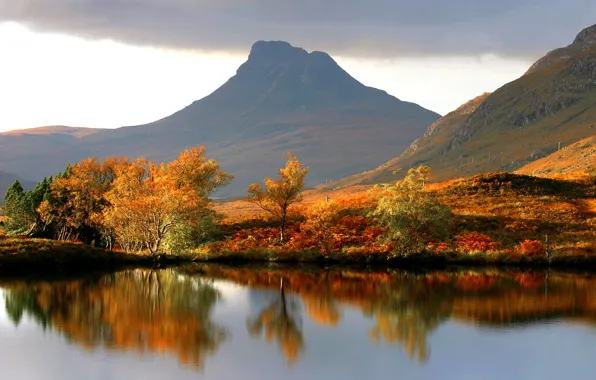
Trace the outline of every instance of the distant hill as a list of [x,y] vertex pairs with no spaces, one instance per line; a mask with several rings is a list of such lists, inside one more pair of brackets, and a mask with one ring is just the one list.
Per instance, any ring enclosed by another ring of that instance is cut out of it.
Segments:
[[551,52],[536,62],[524,76],[500,88],[492,94],[485,94],[471,101],[443,118],[429,128],[425,135],[409,147],[403,154],[372,170],[346,178],[330,186],[337,186],[386,182],[402,178],[410,167],[425,165],[432,167],[434,180],[443,180],[494,171],[514,171],[534,161],[547,156],[556,151],[560,142],[563,146],[594,135],[596,131],[596,24],[582,31],[569,46]]
[[0,169],[8,169],[28,178],[37,179],[63,170],[65,165],[89,156],[125,155],[129,157],[143,156],[155,160],[172,160],[183,149],[196,145],[205,145],[209,156],[218,160],[224,169],[236,176],[236,180],[222,191],[220,195],[242,195],[249,183],[258,181],[267,176],[274,176],[285,160],[284,154],[290,151],[311,168],[306,185],[312,185],[347,176],[381,164],[409,146],[424,130],[441,116],[415,104],[402,101],[380,90],[365,86],[349,75],[328,54],[321,52],[308,52],[284,42],[260,42],[253,45],[248,59],[227,82],[213,93],[170,116],[147,125],[95,131],[84,135],[63,130],[59,133],[29,135],[10,133],[0,135]]
[[519,169],[517,173],[530,175],[547,176],[580,176],[588,174],[596,174],[596,136],[594,136],[580,141],[565,147],[558,151],[548,156],[533,162]]
[[100,129],[79,127],[57,126],[45,126],[43,127],[17,130],[13,130],[6,132],[0,134],[0,135],[11,136],[36,135],[63,135],[72,136],[76,138],[84,137],[103,130],[105,129]]
[[25,180],[13,174],[4,171],[0,171],[0,204],[4,203],[4,199],[7,189],[17,180],[19,180],[24,189],[29,190],[36,186],[36,182]]

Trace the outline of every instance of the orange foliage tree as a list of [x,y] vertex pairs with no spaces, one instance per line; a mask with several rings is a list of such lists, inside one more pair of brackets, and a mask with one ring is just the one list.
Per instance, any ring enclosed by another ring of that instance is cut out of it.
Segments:
[[317,203],[309,207],[305,212],[306,221],[300,226],[302,232],[310,236],[314,239],[315,243],[323,253],[327,254],[331,252],[334,233],[333,229],[339,220],[339,205],[337,201]]
[[104,197],[115,179],[118,172],[129,164],[126,158],[111,157],[102,162],[94,158],[88,158],[72,166],[68,167],[64,175],[54,179],[51,185],[51,197],[40,204],[38,211],[43,221],[48,225],[54,225],[57,231],[59,241],[73,238],[82,238],[86,231],[91,233],[91,238],[97,241],[101,232],[105,232],[104,226],[101,216],[103,211],[109,204]]
[[271,215],[280,222],[280,241],[284,242],[284,233],[288,217],[288,211],[291,205],[301,201],[302,198],[300,194],[304,186],[304,179],[308,171],[308,167],[304,167],[294,155],[288,153],[288,159],[285,167],[279,170],[279,179],[275,180],[268,178],[264,179],[265,185],[264,189],[259,183],[251,184],[248,188],[248,192],[247,201],[256,204]]
[[106,194],[106,198],[110,205],[103,213],[103,218],[107,226],[112,229],[120,242],[128,248],[145,248],[153,255],[159,252],[165,239],[179,226],[197,227],[203,217],[210,214],[208,197],[215,189],[228,183],[233,178],[219,169],[219,165],[213,160],[208,160],[204,155],[204,148],[193,148],[182,153],[178,159],[168,164],[159,165],[142,159],[138,159],[120,170],[111,188]]
[[39,212],[45,224],[55,227],[59,239],[78,238],[86,242],[90,239],[81,239],[81,235],[90,234],[96,243],[102,238],[107,241],[108,249],[115,237],[125,250],[147,250],[154,255],[162,249],[163,242],[182,227],[196,230],[205,216],[211,214],[208,196],[218,188],[230,182],[233,177],[221,171],[216,161],[206,158],[203,146],[185,150],[174,162],[158,164],[142,159],[131,162],[124,158],[108,158],[103,163],[93,158],[84,160],[67,169],[64,175],[54,181],[51,186],[51,197],[40,205]]

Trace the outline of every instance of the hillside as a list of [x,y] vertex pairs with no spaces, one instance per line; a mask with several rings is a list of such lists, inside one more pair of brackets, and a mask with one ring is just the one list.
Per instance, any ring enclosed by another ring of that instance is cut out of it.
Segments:
[[439,118],[437,114],[412,103],[401,101],[383,91],[365,86],[349,75],[328,54],[321,52],[308,52],[284,42],[260,42],[253,45],[248,59],[227,82],[213,93],[172,115],[147,125],[100,131],[83,136],[70,133],[0,135],[0,169],[10,169],[27,178],[36,179],[61,171],[65,165],[89,156],[104,157],[110,155],[142,156],[154,160],[171,160],[184,148],[196,145],[206,145],[208,156],[217,159],[225,170],[236,176],[235,181],[221,192],[222,196],[244,194],[248,184],[276,174],[276,170],[283,165],[284,154],[291,151],[310,167],[307,186],[347,176],[381,164],[394,156],[396,151],[403,150],[431,124]]
[[594,135],[596,130],[596,24],[582,31],[569,46],[551,52],[539,60],[520,78],[503,86],[493,93],[480,96],[446,116],[430,127],[426,134],[400,156],[373,170],[343,179],[331,186],[340,186],[392,181],[401,178],[411,167],[426,165],[432,168],[435,180],[443,180],[492,171],[514,171],[557,150],[560,143],[564,146]]
[[79,127],[57,126],[45,126],[43,127],[17,130],[13,130],[6,132],[0,134],[0,135],[11,136],[36,135],[63,135],[72,136],[78,138],[90,135],[98,132],[103,130],[101,129]]
[[588,174],[596,174],[596,137],[590,137],[570,145],[548,156],[531,163],[518,170],[517,173],[530,175],[551,176],[580,176]]

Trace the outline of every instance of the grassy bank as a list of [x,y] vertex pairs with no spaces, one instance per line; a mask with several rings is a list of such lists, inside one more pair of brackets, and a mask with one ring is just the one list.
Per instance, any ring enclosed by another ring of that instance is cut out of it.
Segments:
[[311,264],[320,266],[339,265],[359,267],[366,266],[401,268],[445,268],[451,266],[486,267],[576,268],[596,270],[596,255],[572,254],[559,255],[551,258],[510,254],[501,252],[485,252],[467,253],[455,252],[431,253],[427,252],[405,256],[383,253],[371,253],[347,252],[331,254],[323,254],[315,250],[299,251],[278,250],[255,248],[240,252],[222,250],[215,252],[198,251],[180,255],[162,255],[156,256],[108,251],[80,244],[41,239],[13,238],[0,238],[0,275],[24,275],[32,273],[85,273],[97,271],[115,270],[130,267],[141,267],[148,268],[193,263],[222,263],[236,265],[277,263],[282,264]]
[[56,272],[83,273],[100,270],[113,270],[128,267],[149,267],[179,264],[192,261],[192,256],[176,255],[170,255],[154,256],[107,251],[81,244],[43,239],[33,239],[17,237],[0,237],[0,275],[19,275],[31,273]]
[[551,258],[543,257],[511,254],[504,252],[486,252],[464,253],[460,252],[424,253],[409,255],[389,255],[385,253],[341,253],[326,255],[316,251],[279,251],[256,248],[243,252],[225,251],[197,254],[193,255],[193,261],[243,265],[253,263],[306,264],[354,266],[372,266],[410,269],[415,268],[445,268],[451,266],[474,267],[497,267],[564,268],[575,269],[573,268],[596,270],[596,256],[580,254],[562,254]]

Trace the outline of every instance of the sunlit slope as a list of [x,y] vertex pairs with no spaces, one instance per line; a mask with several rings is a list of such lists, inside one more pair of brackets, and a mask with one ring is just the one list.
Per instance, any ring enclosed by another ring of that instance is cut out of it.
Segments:
[[589,174],[596,174],[596,136],[594,136],[580,141],[565,147],[558,151],[548,156],[527,165],[516,172],[521,174],[556,176],[581,176]]
[[[429,165],[433,170],[435,180],[443,180],[492,171],[514,171],[557,150],[560,144],[564,146],[594,135],[596,130],[596,25],[582,31],[571,45],[551,52],[535,63],[524,76],[502,87],[490,95],[483,95],[443,118],[429,129],[425,136],[412,145],[405,153],[376,169],[338,181],[333,186],[387,182],[403,177],[409,168],[421,165]],[[435,125],[448,125],[443,130]]]

